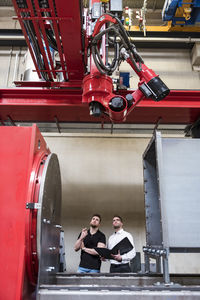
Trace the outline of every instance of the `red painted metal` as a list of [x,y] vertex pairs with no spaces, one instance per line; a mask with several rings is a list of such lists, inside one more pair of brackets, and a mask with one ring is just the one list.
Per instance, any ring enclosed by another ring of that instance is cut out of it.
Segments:
[[85,49],[83,49],[82,40],[82,33],[83,35],[82,26],[82,20],[81,9],[80,5],[81,1],[76,1],[64,0],[66,1],[59,0],[55,0],[56,9],[58,17],[65,17],[65,19],[59,21],[60,36],[61,38],[68,71],[69,80],[79,80],[83,78],[85,70],[84,65],[84,60],[83,53]]
[[31,283],[36,283],[37,275],[37,258],[35,254],[36,250],[36,212],[26,209],[26,202],[37,202],[40,179],[42,172],[41,161],[48,155],[49,151],[44,140],[36,126],[31,127],[0,127],[0,137],[1,141],[0,154],[0,197],[1,201],[0,220],[0,242],[1,246],[0,251],[0,278],[1,284],[0,295],[0,299],[9,300],[32,299],[30,294],[34,291],[34,287]]
[[115,112],[111,109],[109,104],[111,100],[111,99],[115,97],[115,95],[113,92],[113,85],[111,77],[107,76],[108,75],[103,75],[98,72],[94,73],[86,76],[83,81],[83,96],[82,100],[84,104],[85,103],[97,102],[101,103],[108,113],[110,118],[113,122],[122,122],[124,119],[126,115],[127,111],[127,105],[126,101],[124,97],[120,97],[124,100],[125,106],[123,110],[119,112]]
[[[35,0],[34,4],[36,9],[36,13],[32,3],[30,0],[26,0],[27,8],[19,8],[16,1],[13,0],[13,4],[15,8],[16,14],[21,26],[35,66],[37,72],[40,79],[42,77],[41,74],[42,70],[39,69],[35,55],[26,29],[24,23],[24,21],[32,22],[34,28],[34,32],[39,45],[40,51],[42,55],[44,62],[45,67],[45,71],[48,75],[49,80],[51,81],[53,77],[56,78],[56,74],[57,70],[53,64],[51,53],[45,30],[46,22],[48,21],[52,21],[52,25],[55,33],[56,39],[60,59],[61,67],[61,71],[66,81],[67,79],[66,73],[70,71],[71,65],[66,66],[66,56],[70,57],[69,56],[68,52],[63,50],[63,44],[67,43],[62,40],[63,36],[66,38],[65,33],[60,32],[60,28],[65,27],[67,22],[69,21],[69,17],[64,15],[66,10],[62,10],[60,17],[56,15],[54,5],[52,0],[49,0],[49,8],[44,9],[40,8],[38,0]],[[81,56],[80,50],[81,51],[81,40],[79,44],[74,45],[74,43],[70,44],[70,47],[73,48],[72,52],[79,52],[79,56]],[[80,18],[80,9],[78,10],[79,3],[77,6],[77,15],[73,15],[75,19],[79,12],[79,20]],[[57,1],[59,6],[63,8],[63,2]],[[51,16],[42,16],[43,12],[49,13]],[[83,61],[79,61],[79,70],[83,64]],[[75,29],[80,29],[79,32],[81,37],[81,27]],[[74,40],[78,39],[74,33]],[[65,5],[66,4],[71,1],[65,1]],[[75,14],[75,10],[71,12]],[[75,49],[76,46],[79,49]],[[81,73],[80,69],[79,75]],[[77,57],[74,58],[77,60]]]
[[[41,31],[45,46],[48,56],[48,58],[47,65],[49,65],[48,61],[49,62],[50,62],[51,67],[54,79],[56,79],[56,74],[54,66],[54,62],[53,62],[51,53],[45,30],[45,24],[43,19],[40,18],[42,18],[42,14],[41,14],[39,5],[38,0],[34,1],[35,5],[39,19],[39,25],[41,29]],[[44,44],[43,47],[44,49]],[[45,53],[45,48],[44,51]],[[36,25],[37,27],[37,24]],[[51,73],[50,74],[51,76]]]
[[81,85],[82,85],[82,81],[76,81],[74,80],[70,82],[66,81],[60,82],[40,81],[16,81],[14,82],[16,87],[26,87],[31,88],[29,87],[49,88],[75,88],[80,89]]
[[[114,24],[118,24],[117,23],[116,19],[109,15],[105,14],[101,16],[97,21],[95,25],[95,26],[92,36],[93,37],[100,32],[101,29],[104,24],[110,22]],[[97,2],[101,2],[99,1],[94,1]]]
[[[59,91],[58,90],[50,91],[42,90],[42,92],[34,91],[19,90],[15,96],[15,90],[6,92],[0,91],[3,97],[0,104],[1,108],[1,118],[2,122],[10,115],[14,121],[53,121],[57,117],[58,121],[75,122],[97,122],[102,119],[99,119],[89,116],[87,105],[81,105],[82,96],[80,88],[83,87],[83,104],[89,104],[93,101],[99,101],[104,107],[106,112],[112,121],[119,122],[125,121],[127,115],[127,122],[134,123],[154,123],[161,116],[163,123],[186,123],[193,122],[199,115],[199,92],[186,92],[172,91],[170,95],[159,103],[157,103],[149,99],[144,99],[142,93],[138,90],[133,93],[135,99],[135,103],[132,107],[127,109],[127,104],[119,114],[110,109],[109,103],[116,93],[113,90],[111,80],[107,76],[103,76],[98,72],[91,55],[90,62],[90,74],[83,79],[85,70],[84,61],[91,38],[100,32],[100,30],[105,28],[105,24],[109,22],[116,24],[116,19],[107,14],[103,14],[96,22],[93,32],[90,31],[94,22],[89,14],[86,19],[86,38],[82,28],[81,1],[74,1],[48,0],[49,7],[41,9],[38,0],[34,0],[35,6],[35,10],[31,0],[26,0],[27,8],[19,8],[16,0],[13,0],[14,6],[33,59],[38,73],[41,78],[41,71],[48,73],[49,81],[38,83],[31,82],[17,83],[18,86],[45,87],[53,88],[60,87],[67,89]],[[45,64],[45,70],[39,70],[23,22],[27,20],[32,22]],[[51,21],[54,31],[60,57],[61,69],[55,70],[51,57],[47,39],[45,32],[45,26],[48,26],[47,21]],[[138,73],[129,59],[128,61],[140,78],[140,83],[147,82],[157,76],[154,72],[143,65],[143,71]],[[55,80],[56,73],[63,72],[65,82],[50,82],[53,76]],[[102,54],[102,58],[105,62],[105,42],[102,38],[101,46]],[[91,0],[90,5],[101,2],[99,0]],[[118,93],[122,97],[125,95],[123,91]],[[177,98],[181,92],[182,99]],[[66,82],[67,78],[66,72],[70,82]],[[85,48],[83,48],[83,41],[85,41]],[[41,38],[41,32],[43,37],[44,43]],[[67,90],[68,86],[72,90]],[[126,102],[125,98],[122,99]]]
[[[65,56],[62,45],[62,41],[60,37],[59,26],[58,21],[54,19],[52,21],[55,34],[58,50],[61,64],[61,68],[63,71],[63,76],[66,81],[67,79],[66,73],[67,69],[65,58]],[[49,4],[51,12],[51,14],[55,19],[56,15],[54,7],[54,4],[52,0],[49,0]]]
[[[110,106],[110,102],[115,96],[113,93],[113,85],[111,77],[106,75],[102,75],[98,70],[94,62],[92,54],[90,56],[90,74],[86,76],[83,80],[83,95],[82,102],[90,104],[96,102],[100,103],[105,113],[108,114],[112,122],[123,122],[127,112],[127,102],[124,97],[121,97],[125,104],[123,109],[119,112],[113,111]],[[116,19],[115,19],[108,15],[104,14],[97,20],[94,29],[92,36],[93,37],[100,32],[101,29],[105,29],[105,24],[109,22],[116,23]],[[101,58],[105,65],[106,58],[105,43],[105,34],[101,40]],[[91,6],[95,4],[100,2],[100,0],[91,0]],[[93,19],[89,19],[90,26],[94,25]]]
[[[52,0],[48,0],[49,8],[40,8],[38,0],[34,0],[35,10],[31,0],[26,0],[27,8],[19,8],[16,0],[12,0],[17,14],[17,19],[19,20],[37,72],[40,79],[42,77],[41,72],[47,72],[49,80],[56,79],[56,72],[62,72],[65,80],[76,81],[82,79],[85,71],[84,54],[85,49],[83,47],[84,33],[82,29],[82,20],[81,1],[73,1],[65,0],[64,2],[60,0],[55,0],[55,4]],[[61,70],[57,70],[53,63],[51,52],[45,30],[48,21],[51,21],[55,34],[61,66]],[[41,54],[44,61],[45,70],[39,69],[35,55],[28,35],[24,25],[24,21],[32,22],[34,29],[36,38],[38,42]],[[42,16],[44,12],[49,14],[49,16]]]
[[26,42],[30,52],[32,58],[38,75],[41,80],[41,75],[38,67],[37,64],[35,56],[30,42],[29,39],[28,34],[27,36],[26,28],[25,28],[22,16],[23,12],[29,12],[29,10],[19,9],[17,5],[16,1],[13,1],[13,4],[18,17],[19,22],[23,32]]
[[[130,58],[129,57],[126,61],[128,62],[135,72],[139,77],[141,81],[148,83],[151,79],[156,77],[158,76],[153,70],[148,68],[145,64],[141,64],[141,70],[139,73],[132,62]],[[137,64],[138,66],[139,68],[139,64]]]
[[111,77],[104,75],[103,75],[98,72],[92,74],[90,74],[85,77],[83,81],[83,100],[82,98],[83,103],[89,103],[92,101],[97,101],[101,103],[106,107],[108,106],[108,101],[107,97],[111,95],[113,91],[113,86]]
[[[95,104],[92,102],[96,102],[100,104],[106,114],[108,114],[112,122],[125,122],[128,115],[141,101],[145,97],[143,93],[139,89],[132,94],[135,103],[130,106],[125,98],[120,95],[121,100],[123,100],[123,104],[120,111],[116,111],[111,104],[112,99],[116,96],[113,93],[113,87],[112,80],[109,76],[101,74],[95,65],[91,53],[90,64],[90,74],[85,77],[83,81],[83,103],[87,103],[90,105]],[[142,63],[141,66],[137,63],[138,64],[137,69],[130,58],[126,58],[127,61],[139,77],[140,81],[138,85],[139,87],[143,84],[147,84],[152,79],[159,76],[155,72]],[[101,30],[106,23],[110,23],[117,24],[117,19],[108,14],[103,14],[96,22],[92,35],[93,38],[100,33]],[[105,44],[102,40],[100,46],[103,53],[105,53]],[[93,0],[92,4],[96,2],[101,2],[98,0]],[[169,89],[168,91],[165,96],[169,93]]]
[[[103,120],[100,118],[91,117],[88,112],[88,105],[82,105],[82,93],[81,89],[45,89],[41,90],[37,89],[2,89],[0,92],[0,119],[3,121],[7,120],[9,114],[14,121],[23,121],[54,122],[55,115],[59,122],[101,122]],[[200,115],[200,90],[172,90],[166,98],[159,102],[144,98],[127,117],[126,123],[153,123],[157,122],[158,118],[162,117],[162,123],[169,124],[184,124],[193,123]],[[113,94],[124,96],[128,93],[132,93],[135,91],[120,91]],[[105,118],[105,122],[110,122],[108,118]]]
[[[154,70],[148,68],[145,64],[142,63],[141,66],[141,71],[139,72],[134,65],[130,58],[129,58],[125,61],[127,61],[139,77],[140,78],[140,82],[138,84],[139,87],[144,83],[147,83],[153,79],[154,78],[159,76],[153,71]],[[127,116],[125,116],[125,118],[134,110],[145,97],[144,95],[139,88],[131,94],[133,95],[134,102],[127,112]],[[139,64],[137,63],[138,68],[139,68]],[[169,89],[167,93],[169,94]]]

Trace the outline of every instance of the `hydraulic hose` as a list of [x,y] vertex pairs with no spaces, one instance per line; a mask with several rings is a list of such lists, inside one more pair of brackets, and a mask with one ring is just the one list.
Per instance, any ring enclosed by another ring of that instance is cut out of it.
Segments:
[[[137,72],[139,72],[142,70],[141,65],[143,62],[142,58],[138,53],[136,49],[135,45],[130,42],[129,39],[128,35],[124,27],[121,22],[117,17],[110,13],[105,13],[115,19],[117,23],[96,34],[92,41],[92,53],[95,64],[100,73],[105,74],[111,75],[117,67],[119,63],[120,59],[120,55],[119,44],[120,43],[116,42],[116,37],[119,37],[123,47],[126,49],[129,54],[131,60]],[[112,43],[113,43],[115,51],[114,56],[114,58],[110,66],[104,64],[101,58],[101,56],[99,52],[98,46],[104,34],[109,34],[114,32],[114,36],[115,42],[112,42],[109,36],[108,35],[108,40]]]

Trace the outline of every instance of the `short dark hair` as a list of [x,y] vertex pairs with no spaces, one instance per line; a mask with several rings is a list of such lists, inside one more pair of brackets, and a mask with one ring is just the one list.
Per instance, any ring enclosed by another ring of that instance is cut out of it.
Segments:
[[114,215],[113,218],[117,217],[117,219],[118,217],[123,224],[123,220],[122,217],[118,215]]
[[92,218],[96,216],[97,217],[100,219],[100,223],[101,222],[101,218],[100,214],[94,214],[93,213]]

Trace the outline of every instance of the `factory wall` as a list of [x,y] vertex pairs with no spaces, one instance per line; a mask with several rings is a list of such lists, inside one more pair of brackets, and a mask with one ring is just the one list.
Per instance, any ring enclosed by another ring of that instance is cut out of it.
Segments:
[[[88,134],[72,135],[44,134],[45,139],[51,151],[57,153],[60,163],[62,179],[62,223],[65,233],[66,261],[67,265],[67,272],[76,272],[79,262],[80,252],[75,252],[73,248],[78,235],[82,228],[89,226],[89,222],[93,213],[100,213],[102,216],[101,230],[106,234],[107,238],[112,234],[112,218],[114,214],[118,214],[123,217],[125,230],[131,232],[134,238],[136,250],[142,253],[142,248],[145,244],[145,220],[144,207],[143,176],[142,155],[148,143],[150,138],[136,137],[106,134],[107,135],[86,135]],[[170,254],[170,272],[191,273],[200,272],[200,265],[199,254]],[[103,262],[101,272],[109,272],[109,263]]]
[[[142,56],[147,66],[152,69],[159,74],[163,81],[167,84],[170,89],[199,89],[200,85],[200,72],[192,71],[191,58],[191,50],[187,49],[137,49]],[[10,87],[14,87],[13,81],[22,79],[25,67],[26,57],[24,59],[25,52],[25,48],[13,47],[14,48],[4,47],[0,47],[0,88]],[[130,85],[131,89],[136,89],[138,82],[138,76],[134,73],[126,62],[123,62],[120,67],[120,71],[130,72],[131,77],[130,81]]]
[[14,81],[17,81],[22,80],[25,66],[25,60],[26,48],[16,47],[0,47],[0,88],[15,87]]
[[[145,63],[148,67],[153,69],[160,77],[170,89],[200,89],[200,72],[196,72],[192,70],[191,61],[191,51],[186,49],[185,50],[181,49],[142,49],[140,52]],[[130,71],[131,75],[130,85],[133,89],[137,89],[138,78],[134,71]],[[121,65],[121,69],[127,69],[127,65],[125,62]]]

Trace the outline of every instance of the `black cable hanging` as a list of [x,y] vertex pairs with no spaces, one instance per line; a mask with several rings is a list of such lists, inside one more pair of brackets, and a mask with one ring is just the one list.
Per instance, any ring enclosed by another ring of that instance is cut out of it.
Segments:
[[[23,20],[24,25],[32,47],[39,70],[43,70],[45,69],[44,61],[42,56],[41,53],[40,49],[36,36],[33,24],[31,20]],[[47,37],[50,47],[57,51],[57,44],[55,38],[55,36],[52,29],[45,29]],[[18,0],[17,3],[19,8],[26,8],[28,7],[26,1],[27,0]],[[39,6],[42,8],[47,8],[49,7],[48,0],[39,0]],[[40,71],[42,76],[43,80],[47,81],[51,81],[47,73],[42,71]],[[25,18],[31,17],[29,13],[25,12],[26,13],[22,13],[22,17]],[[31,3],[32,3],[35,14],[37,14],[34,3],[34,1],[32,0]],[[51,13],[50,15],[49,12],[47,16],[51,17]]]
[[[97,68],[101,74],[105,74],[110,75],[115,71],[120,62],[120,51],[121,47],[124,47],[127,51],[132,62],[137,72],[139,72],[142,70],[141,65],[143,62],[142,58],[138,53],[134,44],[132,44],[129,40],[128,34],[120,20],[115,16],[109,13],[106,14],[117,20],[117,24],[114,24],[110,26],[104,30],[98,33],[93,39],[91,44],[91,48],[94,61]],[[111,64],[109,65],[105,65],[101,58],[101,56],[99,50],[99,45],[102,39],[103,35],[108,35],[108,40],[110,45],[114,46],[114,58]],[[117,41],[117,37],[119,37],[122,45],[119,48],[119,42]],[[110,33],[114,34],[114,39],[112,40],[109,36]]]

